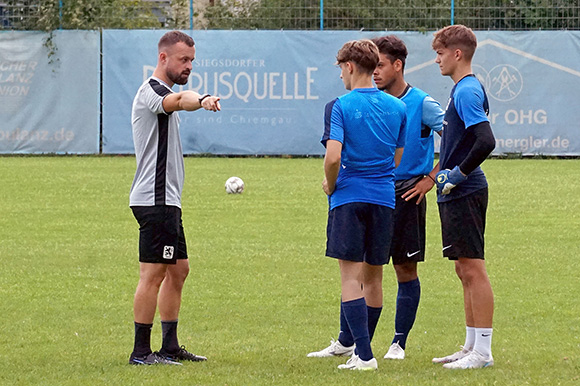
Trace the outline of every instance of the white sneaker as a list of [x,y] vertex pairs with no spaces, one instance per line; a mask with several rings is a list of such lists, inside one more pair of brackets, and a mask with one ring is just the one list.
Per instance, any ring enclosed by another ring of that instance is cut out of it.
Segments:
[[471,350],[468,350],[461,346],[461,350],[457,352],[447,356],[439,358],[433,358],[432,361],[434,363],[442,363],[442,364],[455,362],[467,356],[471,353]]
[[403,348],[396,342],[391,345],[388,351],[383,358],[388,359],[392,359],[403,360],[405,357],[405,352]]
[[354,353],[355,347],[354,343],[352,346],[346,347],[341,344],[339,340],[335,341],[332,338],[330,345],[326,348],[320,351],[308,353],[306,357],[321,357],[344,356],[350,356]]
[[477,351],[472,351],[470,354],[457,361],[449,363],[443,365],[444,368],[451,369],[473,369],[489,367],[494,365],[494,361],[492,356],[486,357],[481,354]]
[[353,355],[346,363],[338,366],[339,369],[354,370],[360,370],[364,371],[371,370],[377,370],[378,366],[377,362],[375,358],[371,358],[370,360],[366,361],[362,360],[358,355]]

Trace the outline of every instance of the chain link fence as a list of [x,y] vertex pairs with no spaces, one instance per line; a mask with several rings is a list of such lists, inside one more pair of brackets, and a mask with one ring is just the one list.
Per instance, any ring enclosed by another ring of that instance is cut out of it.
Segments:
[[307,30],[318,30],[425,31],[434,30],[450,24],[464,24],[476,30],[580,30],[580,0],[446,0],[442,1],[414,0],[170,0],[0,0],[0,28],[6,30],[100,29],[105,28],[133,29],[138,28],[216,29]]

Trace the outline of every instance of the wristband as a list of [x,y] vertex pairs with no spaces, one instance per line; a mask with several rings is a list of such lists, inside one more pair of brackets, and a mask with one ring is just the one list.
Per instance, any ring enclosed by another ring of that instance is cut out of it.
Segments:
[[429,174],[425,175],[425,177],[427,177],[431,179],[434,183],[436,183],[435,179]]
[[201,106],[202,101],[206,98],[212,96],[209,94],[205,94],[201,96],[198,100]]

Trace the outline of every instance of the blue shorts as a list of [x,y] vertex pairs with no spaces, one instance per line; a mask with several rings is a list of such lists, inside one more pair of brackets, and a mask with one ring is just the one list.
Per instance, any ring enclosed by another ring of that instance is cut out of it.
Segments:
[[358,262],[365,262],[371,265],[384,265],[388,262],[393,226],[393,209],[382,205],[355,202],[339,206],[329,211],[327,229],[327,239],[326,256],[343,260]]
[[136,219],[140,226],[139,249],[139,261],[143,263],[176,264],[176,259],[188,259],[186,244],[181,216],[181,209],[174,206],[135,206],[131,208]]
[[484,236],[486,220],[486,214],[488,202],[488,189],[484,188],[468,195],[454,200],[438,203],[441,222],[443,249],[443,255],[451,260],[458,260],[458,258],[465,258],[484,259]]

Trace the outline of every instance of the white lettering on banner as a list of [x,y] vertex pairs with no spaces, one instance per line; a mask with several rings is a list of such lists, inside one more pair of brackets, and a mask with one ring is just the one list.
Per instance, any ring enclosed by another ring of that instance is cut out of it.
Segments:
[[28,96],[31,87],[27,84],[31,84],[33,79],[38,62],[35,61],[25,62],[0,61],[0,97],[24,97]]
[[0,128],[0,141],[32,141],[55,142],[69,142],[74,140],[75,136],[74,130],[67,130],[64,128],[51,132],[47,130],[39,130],[35,129],[29,130],[24,130],[20,128],[17,128],[11,131],[5,131]]
[[20,62],[4,61],[0,63],[0,71],[4,71],[25,72],[35,72],[38,62],[34,61],[26,62]]
[[27,96],[29,92],[30,88],[29,86],[0,86],[0,96]]
[[261,67],[265,67],[265,59],[202,59],[194,61],[194,67],[209,67],[213,68],[218,67],[252,67],[256,68]]
[[[320,96],[312,94],[312,86],[315,82],[314,73],[318,71],[318,67],[307,67],[305,73],[269,72],[260,73],[256,72],[250,73],[243,71],[234,74],[230,71],[220,72],[191,72],[188,84],[179,88],[180,92],[186,88],[202,94],[210,94],[219,96],[223,101],[234,97],[249,104],[251,98],[258,100],[268,99],[273,100],[318,100]],[[143,66],[143,82],[151,76],[155,68],[151,66]]]
[[547,114],[545,110],[540,109],[535,111],[531,110],[526,111],[522,110],[507,110],[504,115],[505,121],[508,125],[523,124],[533,124],[531,123],[540,124],[547,124]]

